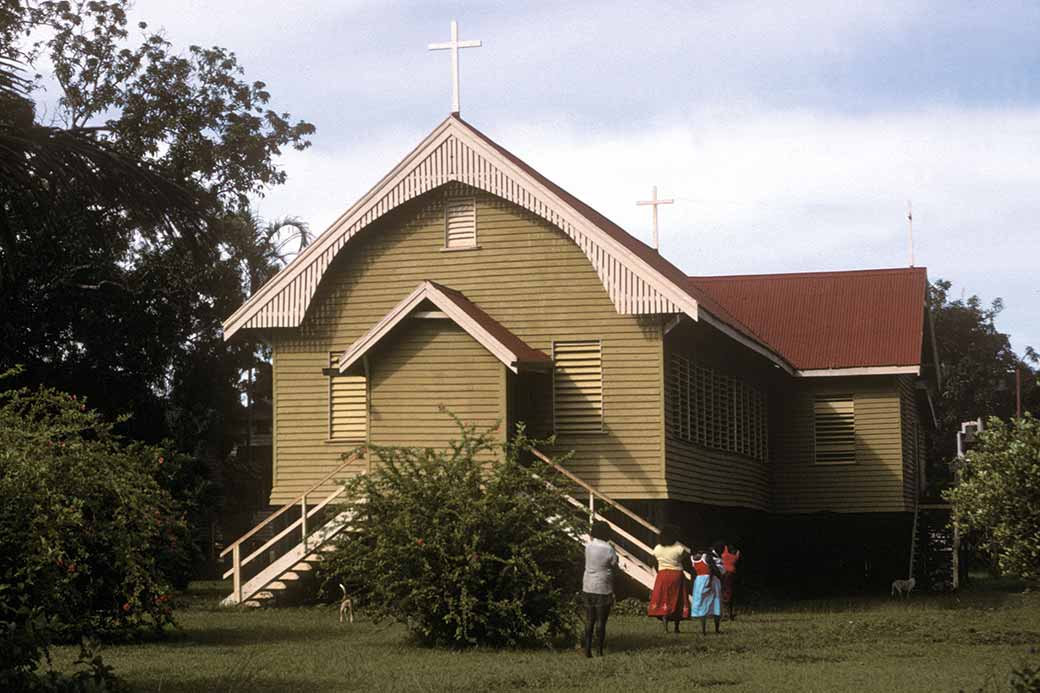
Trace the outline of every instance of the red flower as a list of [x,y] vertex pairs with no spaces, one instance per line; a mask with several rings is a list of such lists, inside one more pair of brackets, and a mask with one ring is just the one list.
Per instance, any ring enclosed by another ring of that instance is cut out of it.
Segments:
[[422,538],[418,538],[416,541],[416,542],[418,546],[422,546],[424,545],[424,541]]
[[160,456],[157,461],[158,461],[158,464],[162,465],[164,462],[164,457]]
[[131,608],[131,606],[128,602],[123,604],[122,609],[125,612],[129,612]]

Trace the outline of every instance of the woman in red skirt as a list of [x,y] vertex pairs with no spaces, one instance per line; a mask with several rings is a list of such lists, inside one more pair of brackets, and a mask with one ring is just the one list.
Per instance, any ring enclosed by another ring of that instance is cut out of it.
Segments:
[[689,617],[689,588],[683,571],[689,567],[689,549],[678,541],[678,529],[672,525],[662,527],[660,542],[653,550],[657,571],[655,582],[648,609],[648,615],[662,619],[666,633],[670,622],[674,622],[674,632],[678,633],[680,621]]

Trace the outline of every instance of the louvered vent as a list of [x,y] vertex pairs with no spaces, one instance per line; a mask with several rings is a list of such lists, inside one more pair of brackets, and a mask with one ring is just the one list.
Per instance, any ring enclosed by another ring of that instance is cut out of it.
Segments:
[[554,408],[556,433],[595,433],[603,431],[603,405],[601,343],[597,341],[575,341],[571,342],[555,342],[553,350],[554,366]]
[[814,400],[815,458],[817,464],[850,464],[856,462],[855,427],[855,409],[852,395],[817,395]]
[[[367,403],[367,385],[365,376],[336,375],[329,378],[329,439],[337,440],[364,441],[367,437],[368,408]],[[330,367],[335,367],[338,360],[338,353],[330,353]]]
[[450,197],[445,200],[445,247],[449,249],[469,248],[477,246],[476,233],[476,212],[475,197]]

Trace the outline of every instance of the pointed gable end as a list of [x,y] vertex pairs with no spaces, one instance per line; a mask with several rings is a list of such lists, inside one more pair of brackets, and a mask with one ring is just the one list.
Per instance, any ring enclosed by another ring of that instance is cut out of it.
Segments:
[[551,222],[575,242],[592,264],[619,314],[653,314],[682,313],[698,320],[698,302],[683,273],[661,257],[657,253],[566,192],[456,116],[451,116],[441,123],[406,158],[223,323],[225,340],[241,329],[299,327],[324,274],[341,248],[364,228],[398,206],[453,180],[489,193],[513,203]]
[[532,348],[465,297],[462,293],[431,281],[424,281],[408,296],[387,313],[382,320],[345,350],[339,360],[338,369],[341,374],[357,362],[397,326],[425,302],[431,303],[472,337],[513,372],[517,372],[521,369],[548,370],[552,368],[552,360],[542,351]]

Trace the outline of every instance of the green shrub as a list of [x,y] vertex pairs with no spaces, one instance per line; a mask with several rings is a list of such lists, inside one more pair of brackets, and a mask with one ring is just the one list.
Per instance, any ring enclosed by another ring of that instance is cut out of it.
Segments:
[[168,457],[162,448],[121,441],[103,420],[74,396],[49,389],[0,391],[0,663],[0,684],[30,675],[46,653],[49,642],[113,636],[143,627],[160,628],[171,622],[170,589],[163,569],[177,562],[187,534],[181,507],[160,484]]
[[351,531],[344,532],[323,568],[326,585],[342,582],[376,620],[388,618],[404,623],[423,643],[448,646],[548,644],[562,634],[573,632],[575,621],[574,596],[582,568],[582,548],[573,538],[583,519],[561,496],[562,481],[546,467],[529,469],[522,461],[531,444],[520,428],[512,442],[503,446],[494,442],[493,432],[460,425],[460,438],[446,450],[373,447],[373,471],[346,482],[351,511],[355,513]]
[[1034,581],[1040,580],[1040,421],[1027,413],[1022,417],[1007,423],[995,417],[988,420],[986,429],[979,434],[977,446],[969,451],[960,465],[960,478],[956,486],[942,493],[953,505],[962,527],[997,563],[1002,573]]

